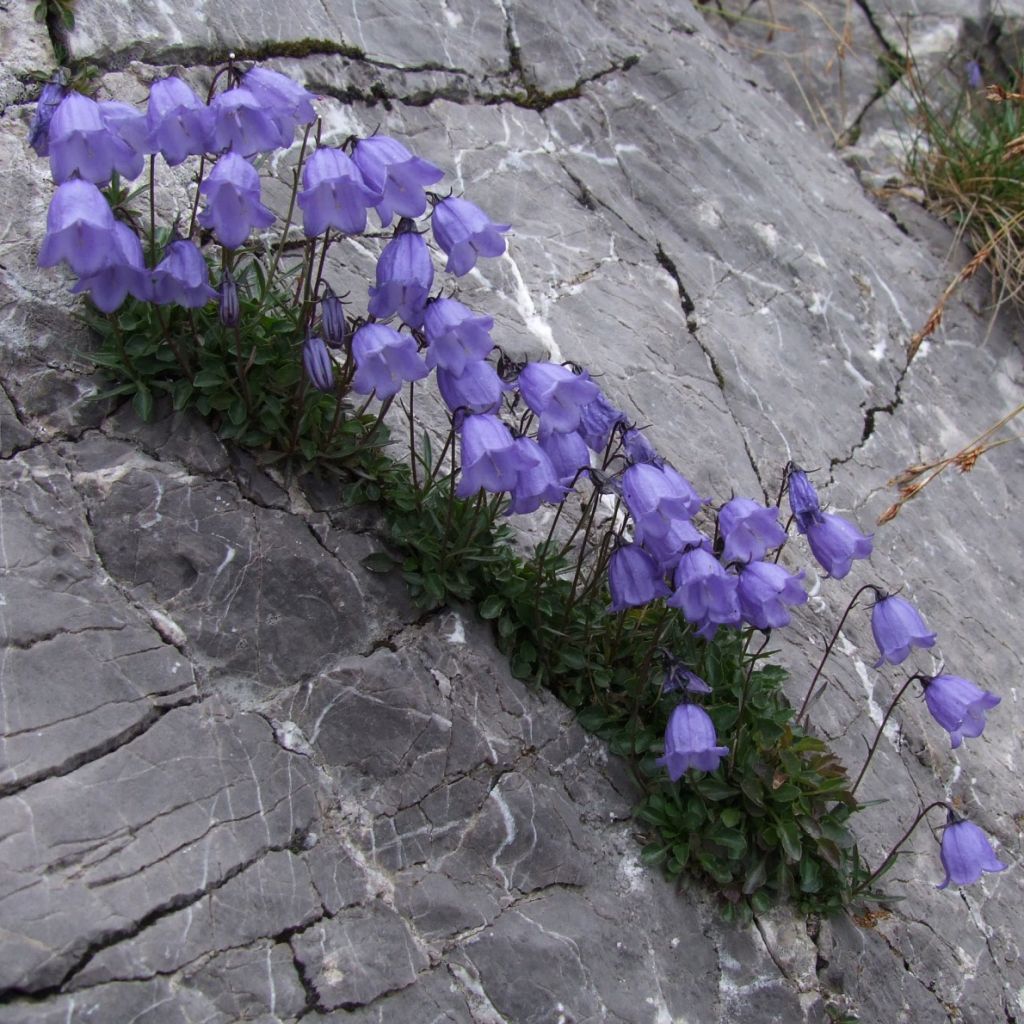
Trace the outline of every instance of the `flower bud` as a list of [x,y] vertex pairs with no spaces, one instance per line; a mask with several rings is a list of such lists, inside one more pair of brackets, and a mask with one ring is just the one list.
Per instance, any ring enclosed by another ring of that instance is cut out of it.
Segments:
[[225,327],[233,328],[238,326],[241,320],[237,285],[230,271],[225,270],[223,274],[220,289],[219,319]]
[[347,333],[347,328],[343,305],[341,301],[328,284],[325,290],[325,294],[321,302],[321,323],[324,340],[328,347],[338,349],[343,347]]

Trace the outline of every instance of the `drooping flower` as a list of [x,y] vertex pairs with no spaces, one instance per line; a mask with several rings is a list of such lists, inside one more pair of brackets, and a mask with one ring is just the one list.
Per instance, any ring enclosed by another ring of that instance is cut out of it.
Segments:
[[967,679],[947,674],[922,678],[925,700],[930,712],[940,726],[950,733],[952,749],[959,747],[964,737],[978,737],[986,725],[985,712],[1000,704],[1001,698],[990,692],[981,689]]
[[655,763],[666,768],[672,781],[678,781],[689,768],[710,772],[718,769],[721,758],[729,754],[729,747],[717,745],[717,738],[712,720],[704,710],[696,705],[684,703],[678,705],[672,712],[665,733],[665,753]]
[[917,609],[907,600],[897,595],[878,595],[871,614],[871,628],[881,656],[873,667],[878,668],[885,663],[898,664],[904,661],[914,646],[928,648],[935,644],[936,634],[929,631]]
[[594,400],[600,392],[598,386],[587,377],[574,373],[564,366],[549,362],[529,362],[521,370],[518,379],[519,392],[527,405],[539,418],[541,431],[576,431],[580,423],[580,408]]
[[461,410],[471,413],[492,413],[499,408],[503,394],[509,388],[501,379],[494,367],[484,360],[476,360],[467,363],[462,374],[457,375],[439,365],[436,370],[436,379],[439,392],[451,412]]
[[810,521],[805,532],[814,557],[830,576],[841,579],[849,573],[853,559],[869,558],[872,550],[872,535],[864,535],[849,521],[832,513],[820,513],[820,519]]
[[787,477],[788,492],[791,510],[796,521],[799,533],[806,533],[812,524],[822,522],[822,513],[818,496],[806,473],[795,465],[791,463]]
[[520,454],[524,456],[523,466],[519,471],[510,493],[510,504],[506,514],[522,514],[534,512],[544,503],[558,504],[566,496],[566,489],[560,482],[550,459],[536,441],[527,437],[517,437],[514,442]]
[[220,299],[219,306],[219,320],[225,326],[231,328],[239,326],[241,320],[241,316],[237,282],[229,270],[224,270],[219,290]]
[[285,75],[259,66],[255,66],[242,76],[242,86],[251,92],[260,101],[278,132],[278,145],[285,148],[292,143],[297,126],[311,123],[317,117],[312,104],[314,95]]
[[141,301],[148,301],[150,297],[149,274],[144,265],[142,247],[138,236],[124,223],[115,221],[113,239],[108,254],[108,262],[94,273],[82,276],[71,290],[76,294],[88,291],[95,306],[105,313],[111,313],[120,307],[129,293]]
[[764,558],[767,551],[783,543],[786,539],[786,534],[778,521],[778,507],[767,508],[752,499],[737,497],[726,503],[719,512],[718,523],[720,534],[724,542],[722,560],[725,564],[754,562]]
[[624,472],[621,479],[622,496],[633,519],[640,540],[665,536],[674,520],[690,521],[701,507],[702,501],[691,484],[670,466],[642,462],[631,465]]
[[578,431],[588,447],[596,452],[603,452],[607,445],[614,427],[618,424],[624,424],[627,420],[626,414],[611,404],[600,388],[597,395],[592,401],[580,406],[580,419]]
[[207,197],[207,204],[197,217],[199,225],[213,231],[218,241],[227,248],[234,249],[243,244],[252,229],[269,227],[275,219],[275,215],[260,202],[260,175],[248,160],[234,152],[228,152],[218,159],[215,166],[199,187],[200,193]]
[[697,547],[684,552],[679,559],[675,572],[676,589],[666,604],[680,609],[687,621],[697,627],[698,636],[711,640],[720,625],[738,626],[742,619],[739,600],[737,577],[728,573],[714,556],[703,548]]
[[689,519],[678,517],[669,520],[668,528],[664,534],[655,535],[644,532],[642,528],[636,527],[636,537],[657,562],[662,570],[667,573],[674,573],[682,554],[693,548],[700,548],[710,551],[711,545],[707,537],[698,530]]
[[415,340],[411,335],[403,334],[385,324],[369,323],[360,327],[353,336],[352,349],[357,368],[352,383],[353,390],[360,394],[369,395],[372,391],[380,401],[389,398],[396,394],[404,383],[421,379],[430,373],[418,351]]
[[432,216],[432,227],[435,240],[448,256],[446,270],[457,276],[467,273],[475,266],[478,256],[496,257],[505,252],[506,244],[502,232],[508,231],[512,225],[494,223],[476,206],[467,200],[456,197],[450,197],[436,204]]
[[58,187],[48,209],[46,234],[39,252],[38,262],[40,266],[49,267],[63,261],[78,275],[84,277],[98,273],[108,261],[110,251],[115,245],[115,219],[108,203],[94,183],[77,178],[66,181]]
[[303,212],[303,228],[307,237],[316,237],[330,227],[349,234],[358,234],[366,229],[367,209],[380,199],[365,183],[356,166],[347,155],[339,149],[325,147],[316,150],[305,163],[302,175],[303,189],[296,197]]
[[485,359],[494,346],[490,333],[494,322],[492,317],[476,315],[458,300],[440,297],[428,303],[423,314],[423,322],[429,345],[426,357],[428,367],[440,366],[458,376],[462,374],[469,362]]
[[972,884],[980,879],[983,872],[999,872],[1006,869],[1008,865],[999,861],[985,834],[979,827],[968,821],[957,817],[953,812],[949,811],[947,824],[943,833],[940,849],[940,858],[947,877],[936,887],[944,890],[949,884],[962,885]]
[[44,85],[37,102],[29,128],[28,142],[39,157],[46,157],[49,153],[49,127],[54,113],[68,92],[62,73],[58,71],[52,76],[51,80]]
[[161,153],[169,166],[180,165],[189,155],[200,155],[211,149],[211,134],[213,126],[213,112],[182,79],[172,76],[153,83],[147,104],[146,123],[148,131],[146,152]]
[[143,154],[147,151],[147,140],[148,132],[145,115],[129,103],[113,100],[98,102],[101,119],[108,130],[125,142],[136,156],[133,166],[138,166],[140,172],[144,162]]
[[303,345],[302,356],[303,366],[308,378],[315,388],[326,393],[333,391],[334,380],[332,359],[326,345],[320,337],[314,336],[307,336]]
[[630,462],[634,464],[640,463],[653,465],[659,467],[664,466],[664,460],[658,454],[656,450],[641,431],[633,427],[624,431],[622,438],[623,447]]
[[753,561],[740,569],[738,576],[738,593],[743,620],[758,629],[764,630],[787,627],[791,618],[788,608],[807,601],[808,596],[800,584],[804,575],[803,570],[794,576],[775,563],[762,561]]
[[562,483],[568,486],[574,484],[581,469],[590,469],[590,451],[581,435],[576,432],[565,433],[557,431],[547,431],[541,430],[538,435],[538,442],[551,459]]
[[330,285],[326,285],[324,296],[321,302],[321,317],[322,329],[325,343],[331,348],[342,348],[348,333],[348,328],[341,299],[334,292]]
[[218,298],[218,294],[209,284],[209,273],[207,264],[201,252],[193,242],[180,238],[168,243],[163,258],[152,272],[152,301],[157,304],[175,303],[186,308],[198,308]]
[[415,329],[423,325],[427,300],[433,283],[434,271],[428,248],[424,240],[412,227],[412,222],[404,219],[400,223],[398,233],[385,247],[377,261],[376,270],[376,287],[369,287],[368,311],[374,318],[383,319],[397,313],[403,322]]
[[50,165],[54,181],[59,184],[67,181],[76,173],[82,178],[95,184],[107,184],[115,171],[124,179],[134,179],[141,172],[144,162],[143,156],[133,148],[104,121],[100,106],[97,102],[73,90],[64,97],[51,118],[48,134]]
[[712,687],[683,662],[669,654],[666,658],[666,675],[662,685],[662,693],[681,691],[692,693],[712,693]]
[[210,105],[212,119],[209,139],[211,152],[233,151],[244,158],[263,152],[268,152],[283,146],[280,129],[273,119],[272,112],[263,101],[246,87],[236,87],[216,95]]
[[636,543],[619,545],[610,556],[608,568],[608,582],[612,600],[609,611],[620,612],[630,607],[640,607],[658,598],[668,597],[671,592],[664,580],[663,574],[655,560]]
[[458,498],[468,498],[482,490],[497,494],[512,490],[521,471],[529,468],[533,458],[517,446],[509,428],[496,416],[487,414],[465,416],[460,433],[462,457],[461,473],[455,492]]
[[425,188],[441,179],[444,173],[440,168],[412,154],[402,144],[387,136],[375,135],[357,141],[352,157],[368,186],[382,197],[375,207],[383,227],[389,225],[395,213],[402,217],[416,218],[422,215],[426,208]]

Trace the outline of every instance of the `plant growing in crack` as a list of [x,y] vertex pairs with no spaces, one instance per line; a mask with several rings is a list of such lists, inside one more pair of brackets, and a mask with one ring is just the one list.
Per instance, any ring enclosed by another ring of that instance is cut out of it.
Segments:
[[[387,547],[363,563],[373,572],[401,571],[414,599],[425,609],[456,599],[473,602],[493,629],[515,675],[551,689],[633,766],[644,794],[637,811],[646,859],[674,875],[698,874],[723,894],[725,915],[739,919],[787,899],[810,911],[836,912],[855,899],[873,898],[894,854],[873,871],[862,863],[849,826],[864,768],[851,786],[844,767],[806,725],[841,627],[863,594],[873,593],[872,626],[883,662],[896,664],[936,640],[910,602],[869,585],[856,592],[829,643],[798,711],[787,704],[769,646],[807,597],[802,577],[780,564],[793,523],[828,576],[842,580],[873,544],[852,522],[824,509],[806,472],[789,465],[775,507],[737,496],[715,508],[661,455],[584,368],[570,364],[513,361],[493,344],[494,320],[437,289],[435,263],[457,278],[505,252],[508,229],[463,196],[433,192],[444,172],[386,135],[329,142],[306,89],[278,73],[232,60],[216,73],[205,101],[176,77],[154,83],[145,114],[119,102],[95,102],[55,80],[46,87],[30,132],[35,150],[49,157],[56,187],[38,260],[43,266],[67,265],[92,303],[86,319],[101,337],[95,361],[110,383],[100,398],[127,400],[147,420],[160,400],[210,418],[223,438],[256,450],[291,474],[313,471],[336,478],[350,501],[376,501],[384,513]],[[953,740],[978,736],[998,697],[959,677],[915,675],[931,711]],[[340,238],[365,233],[371,208],[390,235],[378,255],[364,314],[331,287],[329,253]],[[962,884],[997,862],[982,851],[977,828],[957,820],[942,839],[947,880]],[[191,161],[197,173],[188,215],[170,226],[157,223],[158,161],[173,166]],[[297,151],[283,223],[262,201],[261,165],[276,150]],[[507,516],[529,516],[550,508],[546,536],[530,554],[513,545]],[[449,429],[440,439],[421,427],[417,395],[442,411]],[[388,453],[395,423],[407,437],[405,462]],[[864,765],[870,761],[899,696],[887,711]],[[784,527],[778,505],[788,493],[791,515]]]

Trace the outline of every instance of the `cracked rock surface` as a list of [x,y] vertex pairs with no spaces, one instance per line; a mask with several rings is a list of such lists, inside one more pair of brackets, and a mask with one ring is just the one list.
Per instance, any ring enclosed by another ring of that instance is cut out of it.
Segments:
[[[819,586],[781,647],[797,701],[848,596],[864,581],[904,589],[941,640],[914,668],[967,675],[1003,697],[982,736],[953,751],[919,700],[904,703],[861,793],[879,801],[857,820],[863,851],[875,863],[925,802],[948,798],[991,835],[1010,870],[943,893],[935,837],[921,828],[889,876],[903,902],[823,922],[780,909],[741,929],[724,926],[711,896],[688,882],[678,889],[640,864],[630,774],[555,701],[514,681],[484,627],[464,608],[417,616],[397,581],[360,567],[377,543],[372,520],[322,485],[287,486],[193,418],[163,411],[148,425],[96,394],[85,333],[60,273],[35,267],[53,184],[24,144],[36,71],[49,72],[53,41],[26,4],[2,4],[0,346],[0,1024],[51,1022],[457,1024],[826,1022],[849,1014],[876,1024],[1024,1021],[1021,740],[1019,618],[1024,457],[1011,445],[983,458],[969,475],[946,474],[875,535],[876,557],[841,584]],[[689,4],[427,0],[262,2],[80,2],[65,46],[97,67],[100,95],[141,101],[152,81],[174,71],[203,86],[226,53],[264,58],[318,92],[326,143],[380,127],[448,171],[448,183],[513,228],[507,255],[481,264],[459,284],[460,299],[495,318],[495,339],[511,356],[580,361],[705,495],[774,498],[787,459],[813,469],[830,506],[867,527],[893,499],[885,481],[908,465],[959,448],[1019,401],[1023,369],[1016,322],[989,314],[985,281],[973,281],[908,367],[903,348],[950,277],[948,232],[920,217],[909,226],[879,210],[828,146],[877,108],[873,67],[899,40],[870,4],[819,6],[768,73],[754,29],[761,3],[733,10],[724,42]],[[854,769],[902,675],[878,670],[866,616],[850,616],[813,721]],[[341,242],[327,271],[335,290],[362,299],[376,240]],[[836,41],[822,26],[840,27],[850,46],[843,79],[829,60]],[[911,37],[935,42],[922,18]]]

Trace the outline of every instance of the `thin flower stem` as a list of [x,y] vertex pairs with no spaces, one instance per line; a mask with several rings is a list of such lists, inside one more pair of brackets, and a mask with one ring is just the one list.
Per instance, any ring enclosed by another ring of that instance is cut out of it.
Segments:
[[937,807],[943,807],[948,811],[952,811],[951,806],[945,801],[939,800],[931,803],[921,811],[907,830],[891,849],[878,869],[852,890],[851,897],[855,897],[859,893],[869,888],[872,883],[888,868],[902,846],[917,826],[931,810]]
[[906,680],[890,704],[879,726],[873,741],[868,751],[866,758],[856,779],[849,790],[851,796],[855,793],[863,777],[884,732],[885,727],[895,707],[911,683],[922,678],[919,673],[915,673]]
[[149,242],[149,256],[150,268],[155,267],[157,246],[156,241],[155,183],[155,168],[156,154],[151,154],[149,162],[149,207],[150,219]]
[[417,469],[417,460],[415,442],[414,390],[414,383],[410,380],[409,387],[409,403],[407,413],[409,428],[410,468],[413,486],[416,491],[417,508],[420,506],[420,494]]
[[198,207],[200,200],[200,193],[199,188],[202,182],[205,168],[206,156],[204,153],[201,157],[196,179],[196,192],[191,212],[188,231],[186,237],[191,238],[195,230]]
[[[726,774],[727,778],[732,770],[743,733],[745,724],[743,716],[748,699],[755,665],[770,641],[771,630],[765,632],[762,644],[750,659],[748,668],[741,692],[738,704],[736,734],[730,752]],[[752,631],[747,639],[747,645],[753,635]],[[746,655],[746,644],[743,651]]]
[[831,638],[826,646],[824,653],[817,667],[800,708],[793,723],[799,726],[807,709],[824,666],[836,642],[844,624],[848,616],[861,594],[868,590],[877,589],[874,584],[864,584],[853,596],[847,606]]
[[277,246],[259,298],[259,305],[261,309],[275,276],[292,222],[298,189],[299,182],[310,132],[312,124],[306,126],[301,145],[298,161],[293,176],[293,182],[288,209],[279,242]]

